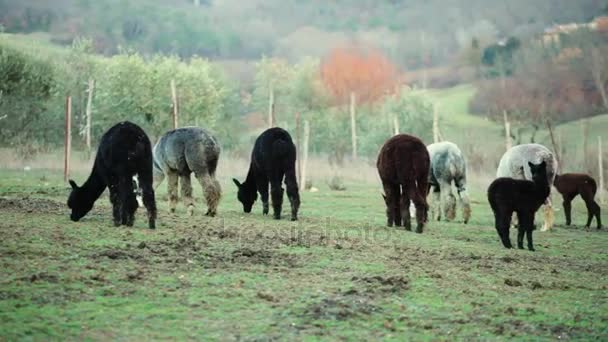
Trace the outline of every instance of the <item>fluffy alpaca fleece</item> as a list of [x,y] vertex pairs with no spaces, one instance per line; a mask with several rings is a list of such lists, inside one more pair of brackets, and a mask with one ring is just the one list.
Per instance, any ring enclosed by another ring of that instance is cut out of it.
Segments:
[[[558,171],[558,164],[552,152],[545,146],[538,144],[522,144],[510,148],[502,157],[499,164],[496,175],[498,177],[507,177],[517,179],[531,180],[532,175],[528,163],[538,164],[542,161],[546,162],[547,181],[549,185],[553,184],[554,178]],[[544,223],[541,231],[545,231],[549,230],[553,227],[554,215],[550,196],[550,192],[544,204]]]
[[190,177],[192,172],[202,187],[207,206],[206,216],[215,216],[221,196],[221,187],[215,176],[221,148],[216,138],[207,130],[197,127],[185,127],[170,131],[161,137],[154,147],[154,186],[158,187],[166,176],[168,183],[169,203],[170,211],[174,213],[178,199],[178,179],[181,184],[181,194],[189,216],[194,213],[194,201],[192,195],[192,187]]
[[556,175],[554,182],[554,185],[558,191],[562,194],[563,200],[563,205],[566,218],[566,225],[571,225],[571,201],[579,194],[585,203],[588,211],[588,217],[586,226],[588,229],[594,216],[595,216],[597,223],[597,230],[602,228],[600,208],[596,201],[594,199],[597,189],[597,185],[594,179],[590,176],[585,174],[567,173],[568,174]]
[[534,251],[532,233],[535,228],[534,221],[534,217],[536,212],[545,201],[549,194],[551,185],[547,182],[547,165],[545,161],[541,161],[540,164],[527,163],[531,174],[532,181],[515,179],[506,177],[498,178],[491,183],[488,189],[488,200],[495,217],[495,227],[500,238],[505,248],[512,248],[509,233],[510,224],[513,213],[517,214],[519,223],[517,243],[519,249],[523,249],[523,238],[525,233],[527,239],[529,251]]
[[452,181],[456,187],[458,195],[463,212],[463,221],[466,224],[470,218],[471,210],[470,203],[466,187],[466,161],[461,151],[456,144],[447,141],[429,144],[427,148],[430,156],[431,166],[429,177],[429,181],[434,197],[431,208],[433,216],[436,220],[440,220],[442,212],[448,221],[454,220],[456,212],[456,199],[452,192]]
[[377,161],[377,169],[382,182],[386,207],[387,223],[389,227],[393,225],[399,226],[403,223],[404,228],[411,231],[410,215],[408,208],[412,200],[416,208],[417,233],[422,233],[424,225],[427,220],[428,205],[426,201],[430,163],[429,154],[425,146],[419,138],[404,134],[398,134],[386,141],[379,153]]
[[124,121],[110,128],[101,138],[92,171],[89,177],[82,186],[78,186],[73,180],[68,181],[72,188],[67,204],[71,211],[70,218],[74,221],[78,221],[92,209],[95,202],[108,186],[110,193],[110,198],[113,208],[113,221],[115,226],[122,225],[132,226],[134,222],[134,215],[138,206],[134,189],[133,175],[137,175],[143,199],[143,203],[147,210],[149,228],[155,228],[156,212],[156,205],[153,187],[152,154],[150,140],[144,131],[138,126],[130,122]]
[[250,212],[259,192],[262,200],[264,215],[268,214],[269,209],[268,198],[268,189],[270,184],[274,219],[281,219],[281,214],[284,189],[280,186],[284,176],[287,195],[291,205],[291,221],[297,220],[300,200],[295,170],[296,148],[288,132],[281,128],[275,127],[263,132],[256,140],[252,151],[250,167],[245,181],[241,183],[236,179],[232,180],[238,188],[237,198],[243,205],[244,212]]

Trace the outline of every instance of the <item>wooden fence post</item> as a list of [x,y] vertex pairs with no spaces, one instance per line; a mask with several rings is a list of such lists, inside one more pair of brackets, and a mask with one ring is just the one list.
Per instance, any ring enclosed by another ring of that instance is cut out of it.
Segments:
[[274,89],[272,85],[272,83],[269,88],[269,99],[268,116],[269,128],[270,128],[274,127],[275,119],[275,112],[274,114],[275,108]]
[[505,135],[506,141],[505,139],[506,146],[506,150],[509,150],[512,146],[511,131],[510,122],[509,122],[506,110],[503,110],[503,115],[505,131]]
[[173,109],[172,113],[173,117],[173,129],[177,129],[178,127],[178,103],[177,92],[176,88],[175,81],[172,79],[170,83],[171,88],[172,102]]
[[601,136],[598,136],[598,160],[599,182],[599,191],[600,203],[603,204],[605,203],[604,192],[605,192],[604,185],[603,161],[602,146],[602,140]]
[[71,147],[71,113],[72,101],[71,96],[67,96],[66,100],[65,119],[65,126],[64,159],[64,181],[67,182],[69,178],[70,161]]
[[295,131],[296,139],[297,163],[297,179],[301,181],[301,158],[302,156],[300,134],[301,127],[300,126],[300,112],[296,112],[295,117],[295,121],[296,127]]
[[357,144],[356,121],[356,100],[355,93],[351,91],[350,96],[350,108],[351,130],[352,153],[352,159],[355,160],[357,159]]
[[310,132],[309,121],[305,119],[304,124],[304,131],[303,152],[303,156],[302,171],[301,169],[302,176],[300,186],[300,187],[303,192],[306,188],[306,178],[308,158],[308,152],[309,138]]
[[91,125],[92,117],[91,119],[92,113],[92,101],[95,84],[95,80],[89,78],[88,85],[88,95],[85,114],[86,116],[85,139],[86,147],[90,153],[91,147]]

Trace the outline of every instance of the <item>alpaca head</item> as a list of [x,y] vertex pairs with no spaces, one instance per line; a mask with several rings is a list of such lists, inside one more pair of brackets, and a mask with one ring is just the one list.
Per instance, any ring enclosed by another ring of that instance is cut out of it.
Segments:
[[70,219],[75,222],[79,221],[83,217],[93,208],[93,203],[95,202],[90,201],[89,197],[85,190],[77,186],[77,185],[73,180],[69,180],[72,190],[68,199],[67,204],[71,210]]
[[251,189],[242,184],[236,179],[233,178],[233,181],[238,188],[237,199],[242,203],[244,212],[246,213],[250,213],[252,209],[253,204],[257,199],[257,192],[255,188]]
[[528,162],[532,176],[532,180],[536,183],[547,183],[546,161],[542,161],[540,164],[534,164],[530,162]]

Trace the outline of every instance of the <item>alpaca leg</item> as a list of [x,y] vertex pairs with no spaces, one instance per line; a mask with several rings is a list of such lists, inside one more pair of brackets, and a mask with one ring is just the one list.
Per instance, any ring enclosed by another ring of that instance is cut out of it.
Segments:
[[[525,231],[528,244],[528,248],[530,251],[534,251],[532,239],[532,232],[534,229],[534,219],[535,213],[518,213],[519,220],[518,239],[518,248],[523,250],[523,235]],[[521,239],[520,237],[521,234]]]
[[512,248],[512,243],[511,245],[509,234],[509,230],[511,222],[512,212],[505,211],[501,212],[495,212],[495,227],[500,238],[505,248]]
[[267,215],[269,211],[269,182],[268,178],[264,175],[263,175],[259,173],[256,176],[256,183],[257,189],[260,195],[263,207],[263,215]]
[[518,230],[517,241],[517,245],[519,249],[523,249],[523,241],[524,235],[526,231],[525,226],[526,228],[526,221],[522,216],[523,214],[518,212],[517,215],[519,223]]
[[383,186],[385,195],[385,199],[387,220],[387,226],[392,227],[394,223],[395,215],[395,211],[394,206],[398,207],[399,197],[399,193],[398,188],[387,182],[383,182]]
[[572,199],[569,195],[568,197],[564,196],[563,201],[563,205],[566,221],[566,225],[569,226],[571,225],[571,203]]
[[155,224],[157,215],[157,211],[155,197],[154,186],[152,177],[144,172],[138,174],[139,182],[142,193],[142,197],[145,208],[146,207],[148,219],[148,225],[149,229],[155,229],[156,225]]
[[283,197],[284,190],[281,186],[281,177],[277,177],[271,181],[271,197],[273,209],[274,215],[273,213],[273,218],[278,220],[281,218],[281,214]]
[[447,198],[446,207],[446,221],[452,221],[455,219],[456,213],[456,199],[454,195],[453,194],[451,187],[450,187],[448,191],[449,191]]
[[298,212],[300,204],[300,199],[298,190],[298,186],[295,173],[295,169],[288,169],[285,175],[285,181],[287,196],[290,202],[291,208],[291,221],[296,221],[298,217]]
[[116,227],[120,226],[121,222],[121,209],[119,193],[118,189],[118,185],[117,183],[113,183],[108,186],[110,194],[110,201],[112,205],[113,223]]
[[394,204],[393,211],[394,223],[396,227],[398,227],[402,226],[402,215],[401,204],[405,195],[405,187],[402,188],[401,186],[397,185],[395,189],[392,191],[396,191],[396,196]]
[[[412,181],[409,185],[408,183],[406,187],[407,193],[403,196],[406,196],[415,203],[416,211],[416,219],[417,223],[416,232],[418,233],[422,233],[426,219],[428,208],[425,197],[423,194],[425,191],[420,190],[420,184],[416,184]],[[422,186],[426,186],[426,184],[422,184]]]
[[411,230],[411,220],[410,209],[409,211],[411,201],[407,195],[408,194],[403,194],[401,197],[400,201],[401,217],[404,228],[409,231]]
[[445,199],[445,215],[446,221],[452,221],[455,219],[456,201],[455,197],[453,193],[451,184],[446,182],[442,187],[442,193],[444,188],[446,192]]
[[133,183],[131,177],[122,177],[119,181],[119,194],[121,205],[121,224],[128,226],[133,226],[134,222],[134,214],[137,208],[137,201],[133,192]]
[[441,219],[441,214],[440,203],[441,199],[440,192],[441,191],[439,185],[432,187],[433,191],[431,209],[432,212],[431,215],[433,218],[433,220],[440,221]]
[[530,228],[526,230],[526,233],[528,245],[528,249],[531,251],[535,251],[534,247],[533,246],[533,239],[532,235],[533,231],[533,227],[528,227]]
[[600,208],[599,205],[595,202],[593,198],[589,199],[591,200],[586,200],[585,202],[588,212],[588,219],[586,224],[586,228],[589,228],[593,219],[594,215],[596,217],[598,230],[599,229],[601,228]]
[[552,206],[552,202],[550,197],[548,197],[545,202],[544,207],[544,223],[542,228],[541,231],[547,231],[551,230],[553,226],[554,216],[554,212]]
[[460,206],[461,204],[462,210],[463,220],[464,224],[467,224],[470,218],[471,214],[471,210],[470,201],[465,186],[466,182],[464,178],[461,178],[455,181],[459,198]]
[[167,174],[168,187],[169,203],[169,209],[171,213],[174,213],[176,209],[178,198],[178,177],[177,173],[171,172]]
[[203,173],[201,174],[196,174],[197,179],[202,186],[205,199],[207,206],[207,212],[204,214],[207,216],[214,217],[217,213],[217,208],[221,199],[221,188],[220,184],[215,177],[208,173]]
[[440,181],[439,184],[440,192],[440,196],[439,207],[440,215],[442,215],[446,221],[450,221],[450,207],[452,202],[453,196],[451,192],[451,187],[450,183],[444,181]]
[[179,176],[179,181],[181,188],[181,194],[184,204],[187,209],[187,215],[192,217],[194,210],[194,201],[192,195],[193,190],[192,188],[190,174],[183,174]]

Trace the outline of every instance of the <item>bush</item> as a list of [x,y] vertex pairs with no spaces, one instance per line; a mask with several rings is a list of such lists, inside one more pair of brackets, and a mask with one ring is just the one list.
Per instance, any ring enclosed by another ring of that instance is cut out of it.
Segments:
[[53,68],[51,64],[35,59],[4,44],[0,44],[0,117],[6,116],[0,126],[0,143],[4,145],[16,145],[27,144],[36,137],[44,138],[45,125],[48,121],[43,115],[47,108],[47,103],[55,91],[56,82]]

